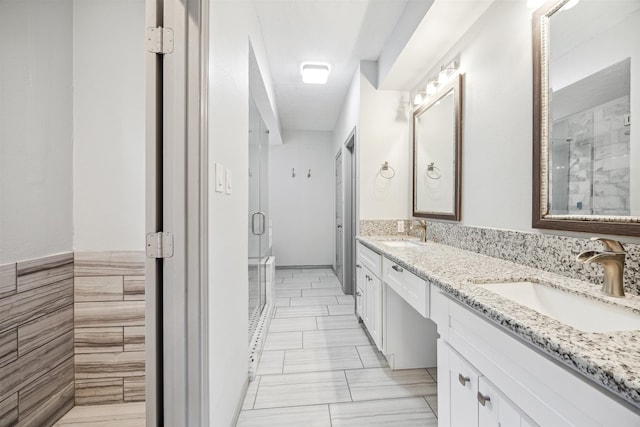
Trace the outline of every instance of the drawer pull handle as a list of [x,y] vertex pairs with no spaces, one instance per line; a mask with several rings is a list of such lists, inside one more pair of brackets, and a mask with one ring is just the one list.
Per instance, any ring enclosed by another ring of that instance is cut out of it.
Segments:
[[361,268],[361,265],[360,264],[356,264],[356,268]]
[[403,272],[403,269],[400,267],[396,265],[394,265],[393,264],[392,269],[398,272]]
[[470,378],[462,375],[463,374],[459,374],[458,377],[458,381],[459,381],[461,385],[466,386],[466,383],[470,381]]
[[361,297],[362,295],[360,291],[357,291],[356,294],[357,297]]
[[477,394],[477,399],[479,403],[483,406],[485,406],[486,402],[491,401],[490,397],[482,394],[483,393],[479,392]]

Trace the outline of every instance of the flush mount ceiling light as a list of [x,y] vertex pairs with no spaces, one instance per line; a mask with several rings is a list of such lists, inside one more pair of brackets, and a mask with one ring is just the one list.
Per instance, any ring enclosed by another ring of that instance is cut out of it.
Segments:
[[324,84],[327,82],[330,69],[329,65],[320,63],[304,63],[301,68],[302,79],[304,83],[311,84]]

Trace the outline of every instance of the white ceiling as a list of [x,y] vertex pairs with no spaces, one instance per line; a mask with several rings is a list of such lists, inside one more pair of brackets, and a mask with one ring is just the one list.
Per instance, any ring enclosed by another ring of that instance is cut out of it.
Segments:
[[[277,106],[283,129],[332,131],[356,68],[360,60],[376,61],[403,11],[407,0],[260,0],[255,2],[272,76]],[[324,85],[308,85],[301,82],[300,67],[303,62],[326,62],[332,67],[328,83]]]

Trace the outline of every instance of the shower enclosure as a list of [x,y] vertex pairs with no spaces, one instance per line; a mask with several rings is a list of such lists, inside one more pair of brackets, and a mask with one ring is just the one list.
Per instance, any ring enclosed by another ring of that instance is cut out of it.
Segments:
[[266,281],[267,263],[271,253],[271,241],[269,221],[268,174],[268,129],[252,97],[249,98],[249,168],[248,243],[248,311],[249,320],[248,341],[251,342],[263,309],[266,303]]
[[630,127],[624,123],[630,112],[629,96],[624,96],[617,99],[554,121],[552,125],[550,152],[550,213],[557,215],[617,215],[626,216],[630,214],[630,202],[629,198],[630,184]]

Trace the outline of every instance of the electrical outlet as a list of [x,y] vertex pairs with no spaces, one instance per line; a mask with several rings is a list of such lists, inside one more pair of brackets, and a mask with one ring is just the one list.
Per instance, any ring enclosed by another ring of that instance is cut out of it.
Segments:
[[397,232],[400,233],[404,233],[405,231],[404,221],[400,221],[402,220],[398,221],[397,222]]

